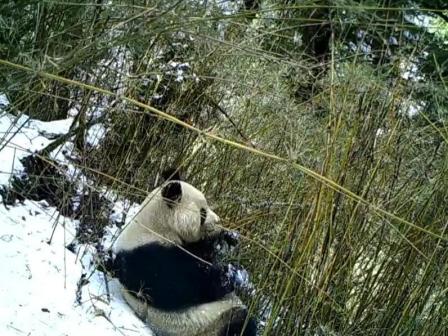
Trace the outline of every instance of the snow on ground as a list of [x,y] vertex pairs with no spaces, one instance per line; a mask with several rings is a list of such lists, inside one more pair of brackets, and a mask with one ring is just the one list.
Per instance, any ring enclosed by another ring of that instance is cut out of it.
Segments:
[[[29,200],[7,207],[0,205],[0,263],[1,267],[0,288],[0,336],[19,335],[43,336],[76,335],[107,335],[151,336],[152,334],[145,324],[137,318],[121,297],[117,280],[109,281],[110,303],[107,294],[104,277],[100,272],[94,271],[91,262],[94,249],[88,246],[80,246],[77,255],[65,248],[74,238],[76,222],[60,215],[56,209],[48,206],[45,201],[35,202]],[[6,97],[0,93],[0,185],[8,185],[9,179],[12,173],[19,173],[24,169],[19,160],[32,152],[42,149],[52,141],[47,138],[66,133],[72,122],[72,118],[50,122],[35,121],[24,115],[18,118],[1,111],[8,103]],[[80,305],[77,301],[77,284],[84,273],[89,282],[82,287]]]
[[7,185],[12,172],[16,174],[22,171],[23,167],[20,160],[31,152],[35,152],[44,148],[52,141],[47,138],[66,133],[72,123],[73,119],[69,118],[61,120],[46,122],[30,119],[27,115],[23,114],[19,117],[3,112],[1,110],[9,104],[6,96],[0,94],[0,185]]
[[[0,205],[0,265],[2,265],[2,276],[0,282],[0,296],[2,300],[0,307],[0,335],[48,335],[152,335],[144,323],[136,317],[121,297],[116,280],[109,282],[111,302],[108,302],[104,279],[101,273],[97,272],[90,276],[89,254],[82,247],[78,256],[64,248],[73,239],[75,223],[69,219],[59,216],[56,209],[44,206],[45,202],[27,202],[8,209]],[[76,303],[76,295],[77,283],[84,272],[89,278],[89,282],[82,290],[81,305]]]
[[104,137],[106,133],[106,129],[103,124],[99,123],[100,124],[96,124],[89,128],[86,139],[87,143],[93,147],[98,145]]

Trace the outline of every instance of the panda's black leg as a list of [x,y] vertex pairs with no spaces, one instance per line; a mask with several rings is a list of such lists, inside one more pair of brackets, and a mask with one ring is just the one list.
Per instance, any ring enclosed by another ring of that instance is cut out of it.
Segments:
[[243,336],[256,336],[257,332],[257,326],[256,321],[254,318],[250,317],[248,321],[244,331]]
[[219,332],[218,336],[256,336],[257,328],[255,319],[248,317],[248,313],[246,309],[239,309],[231,312],[231,314],[228,318],[229,322],[225,324]]

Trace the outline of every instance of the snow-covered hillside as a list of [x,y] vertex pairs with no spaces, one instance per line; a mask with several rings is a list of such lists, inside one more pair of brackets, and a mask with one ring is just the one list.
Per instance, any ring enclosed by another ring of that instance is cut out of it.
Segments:
[[[0,286],[0,335],[43,335],[47,336],[66,335],[153,335],[144,323],[137,318],[122,299],[115,279],[109,282],[110,302],[108,298],[103,274],[94,270],[91,264],[92,252],[89,246],[78,246],[76,255],[65,248],[74,238],[76,222],[60,215],[58,211],[43,201],[38,202],[27,200],[12,206],[0,205],[0,265],[1,269]],[[1,111],[8,101],[0,94],[0,185],[8,186],[12,172],[17,175],[23,168],[19,159],[49,144],[53,135],[66,133],[71,123],[71,119],[46,123],[34,120],[24,115],[18,118]],[[77,303],[77,285],[84,273],[88,282],[81,290],[81,304]]]
[[[45,207],[45,202],[26,202],[8,209],[0,205],[0,263],[2,270],[0,285],[0,335],[112,335],[151,335],[148,329],[132,312],[122,299],[115,281],[109,282],[111,299],[108,303],[104,279],[101,273],[95,272],[91,274],[91,268],[89,264],[89,252],[81,248],[77,256],[64,248],[74,236],[74,222],[59,215],[55,208]],[[82,287],[81,305],[76,303],[76,295],[77,283],[83,273],[87,274],[89,284]]]

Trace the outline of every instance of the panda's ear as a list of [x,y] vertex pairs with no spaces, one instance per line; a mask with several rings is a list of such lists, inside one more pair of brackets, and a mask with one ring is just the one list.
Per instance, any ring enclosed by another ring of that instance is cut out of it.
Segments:
[[181,176],[180,169],[170,168],[162,172],[162,178],[166,181],[174,180],[181,181],[183,180]]
[[175,204],[175,203],[180,201],[182,197],[182,190],[181,183],[177,181],[172,181],[165,185],[162,189],[161,193],[163,198],[169,207],[172,208]]

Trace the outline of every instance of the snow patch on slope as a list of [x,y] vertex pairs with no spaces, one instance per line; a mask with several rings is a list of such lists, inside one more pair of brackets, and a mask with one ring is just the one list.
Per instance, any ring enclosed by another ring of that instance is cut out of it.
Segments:
[[[96,270],[92,261],[96,251],[94,247],[87,245],[78,246],[76,255],[66,248],[74,239],[78,222],[60,215],[56,208],[50,207],[46,201],[35,202],[27,200],[12,207],[0,206],[0,263],[1,267],[0,288],[0,335],[31,335],[35,336],[84,335],[98,335],[107,336],[124,335],[149,336],[153,335],[146,325],[136,316],[122,298],[117,280],[109,281],[109,297],[106,287],[104,275]],[[53,141],[55,136],[67,133],[73,122],[73,118],[48,122],[34,120],[23,114],[19,118],[3,111],[9,104],[6,96],[0,93],[0,185],[7,185],[11,176],[24,171],[20,159],[44,148]],[[73,144],[69,142],[58,147],[50,156],[67,166],[67,174],[75,173],[75,169],[66,157],[73,151]],[[82,289],[77,292],[79,279],[84,279]]]
[[46,122],[30,119],[31,118],[23,113],[19,118],[7,113],[4,113],[0,115],[0,185],[7,185],[11,175],[19,173],[23,171],[23,166],[20,161],[24,157],[45,148],[51,141],[47,137],[61,134],[65,134],[68,130],[72,122],[72,118],[61,120]]
[[[89,247],[82,247],[77,256],[64,248],[74,237],[76,222],[59,215],[56,209],[43,206],[45,202],[37,202],[25,201],[25,204],[7,209],[0,205],[0,218],[2,218],[0,238],[0,263],[2,267],[2,276],[0,282],[0,295],[2,302],[0,309],[0,335],[103,335],[152,335],[144,323],[135,316],[120,295],[118,284],[115,280],[109,283],[111,301],[108,302],[105,284],[102,273],[90,271]],[[85,273],[89,283],[82,287],[81,305],[76,303],[76,291],[79,278]]]

